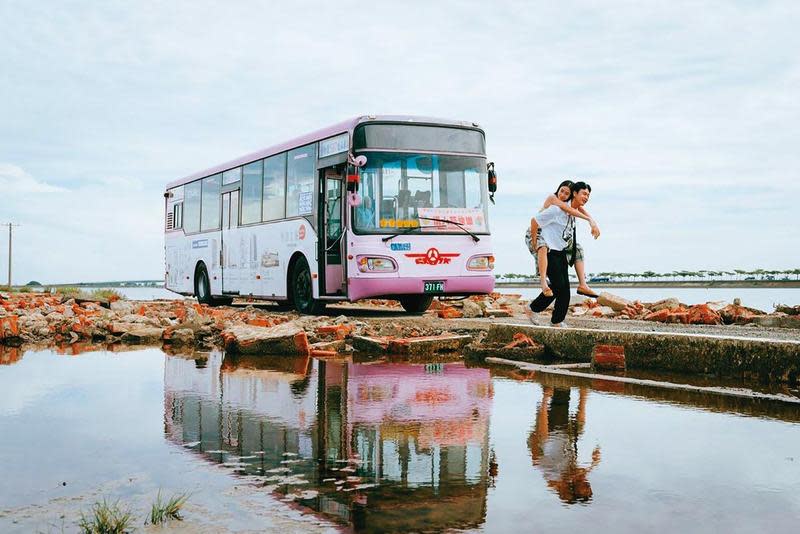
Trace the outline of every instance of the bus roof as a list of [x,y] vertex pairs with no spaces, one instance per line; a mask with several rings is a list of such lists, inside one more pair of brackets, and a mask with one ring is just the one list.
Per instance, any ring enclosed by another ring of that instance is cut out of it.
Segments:
[[276,154],[328,138],[344,132],[350,132],[359,124],[365,122],[396,122],[440,125],[479,129],[477,123],[419,116],[401,115],[361,115],[292,139],[288,141],[262,149],[173,181],[167,184],[166,190],[212,175]]

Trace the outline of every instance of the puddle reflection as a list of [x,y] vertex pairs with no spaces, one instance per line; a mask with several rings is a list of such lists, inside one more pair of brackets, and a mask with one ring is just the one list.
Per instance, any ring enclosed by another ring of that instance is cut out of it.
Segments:
[[589,392],[587,388],[578,388],[579,400],[575,414],[570,414],[570,388],[557,388],[546,386],[542,388],[543,395],[537,410],[535,424],[528,438],[528,446],[534,466],[540,470],[546,481],[549,488],[553,489],[564,503],[590,502],[592,495],[592,489],[587,476],[600,462],[600,447],[596,445],[591,454],[591,464],[581,467],[578,457],[578,442],[583,430],[586,419],[586,405]]
[[168,355],[165,370],[165,423],[168,438],[242,475],[252,476],[274,489],[284,500],[291,500],[326,517],[365,531],[431,530],[478,527],[485,519],[487,490],[498,467],[490,465],[489,424],[493,396],[491,372],[484,368],[468,368],[462,363],[364,363],[280,358],[234,359],[213,351],[205,360]]

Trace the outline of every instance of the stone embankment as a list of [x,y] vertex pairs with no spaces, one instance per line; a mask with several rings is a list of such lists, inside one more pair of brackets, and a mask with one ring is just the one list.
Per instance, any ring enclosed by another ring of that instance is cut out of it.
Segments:
[[141,345],[162,344],[173,347],[203,348],[224,347],[229,353],[331,356],[354,351],[414,355],[459,351],[472,340],[471,336],[452,333],[447,325],[434,326],[421,320],[412,324],[381,321],[377,322],[360,321],[346,316],[305,316],[249,306],[210,307],[188,300],[139,301],[84,299],[67,298],[59,295],[20,294],[0,294],[0,345],[17,346],[24,344],[54,344],[62,346],[89,342],[108,344]]
[[414,356],[454,353],[480,359],[491,357],[531,361],[556,358],[576,362],[591,362],[597,344],[624,347],[628,367],[747,377],[794,383],[800,373],[800,338],[791,329],[747,328],[741,326],[800,326],[800,307],[784,307],[771,315],[735,304],[710,303],[688,307],[673,299],[652,303],[631,302],[605,293],[596,302],[576,297],[570,311],[572,324],[583,328],[558,329],[531,326],[525,315],[528,303],[516,295],[494,294],[452,301],[435,301],[433,308],[422,316],[407,316],[386,301],[373,301],[341,308],[348,315],[306,316],[276,311],[270,306],[241,305],[213,308],[188,300],[138,301],[77,299],[56,295],[0,294],[0,345],[47,344],[78,349],[81,344],[102,343],[108,346],[158,344],[170,348],[224,348],[227,352],[248,355],[306,355],[329,357],[356,352],[371,355],[394,354]]

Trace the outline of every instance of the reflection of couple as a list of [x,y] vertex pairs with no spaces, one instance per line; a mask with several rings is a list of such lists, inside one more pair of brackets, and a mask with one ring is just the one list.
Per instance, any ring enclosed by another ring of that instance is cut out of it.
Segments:
[[568,265],[574,265],[579,278],[578,294],[594,297],[598,296],[586,285],[583,252],[576,240],[575,229],[575,217],[587,220],[591,226],[592,234],[595,238],[599,237],[599,229],[584,207],[590,198],[591,187],[584,182],[563,181],[554,195],[549,196],[542,210],[531,219],[530,227],[526,236],[526,242],[532,254],[536,252],[542,288],[542,292],[530,305],[531,310],[537,313],[544,310],[555,300],[555,304],[551,322],[554,326],[564,326],[563,322],[569,305],[570,292],[568,272]]
[[543,398],[537,412],[535,426],[528,438],[528,446],[534,466],[540,469],[547,482],[548,487],[556,491],[562,501],[571,504],[578,502],[588,502],[592,496],[592,490],[587,476],[600,463],[600,447],[594,447],[591,464],[587,467],[579,467],[577,444],[585,423],[585,413],[588,390],[581,387],[577,413],[571,418],[569,412],[570,388],[543,387]]

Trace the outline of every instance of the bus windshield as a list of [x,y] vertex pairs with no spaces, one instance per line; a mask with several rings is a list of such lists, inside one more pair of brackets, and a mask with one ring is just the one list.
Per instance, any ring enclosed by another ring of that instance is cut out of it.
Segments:
[[360,188],[361,204],[353,210],[353,225],[356,233],[396,233],[398,229],[418,228],[417,233],[463,233],[456,225],[446,222],[452,221],[475,233],[488,233],[486,206],[486,186],[487,180],[486,161],[484,157],[385,152],[367,152],[368,163],[361,169]]

